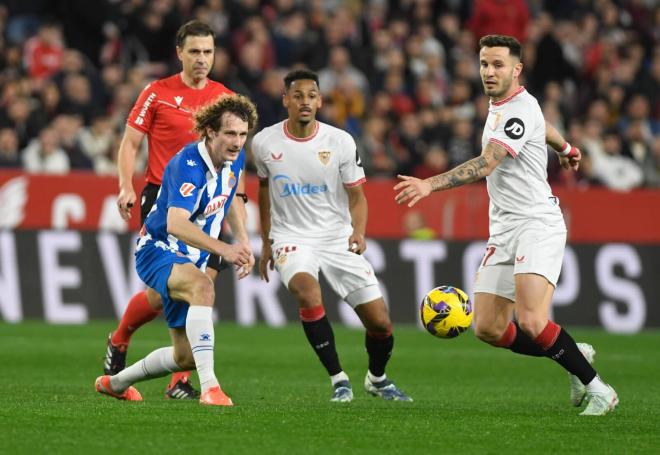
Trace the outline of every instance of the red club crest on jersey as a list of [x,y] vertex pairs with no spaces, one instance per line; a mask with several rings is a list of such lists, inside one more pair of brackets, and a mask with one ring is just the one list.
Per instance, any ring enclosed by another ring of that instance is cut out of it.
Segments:
[[325,150],[321,150],[323,151],[319,151],[317,156],[319,160],[323,165],[327,165],[329,163],[331,155],[331,151]]
[[180,194],[184,197],[188,197],[191,196],[195,188],[195,186],[191,183],[186,183],[188,182],[184,183],[183,183],[179,189]]

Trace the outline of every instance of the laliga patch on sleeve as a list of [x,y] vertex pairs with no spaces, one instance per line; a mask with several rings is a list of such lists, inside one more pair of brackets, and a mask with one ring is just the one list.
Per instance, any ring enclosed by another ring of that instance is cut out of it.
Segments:
[[180,194],[184,197],[188,197],[191,196],[195,188],[194,184],[188,183],[186,182],[181,185],[179,189]]
[[509,137],[513,139],[520,139],[523,135],[525,131],[525,127],[523,121],[518,118],[510,118],[506,123],[504,128],[505,134]]

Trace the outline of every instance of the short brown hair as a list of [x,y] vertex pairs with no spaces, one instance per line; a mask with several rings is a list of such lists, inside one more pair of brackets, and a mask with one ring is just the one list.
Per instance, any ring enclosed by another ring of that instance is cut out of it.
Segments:
[[215,34],[213,30],[206,24],[200,21],[196,20],[191,20],[180,27],[177,32],[176,37],[176,46],[182,48],[184,45],[186,37],[191,36],[211,36],[215,41]]
[[520,42],[515,38],[511,36],[505,35],[486,35],[479,40],[479,47],[480,51],[483,47],[505,47],[509,49],[511,55],[517,57],[520,61],[522,58],[522,50]]
[[255,105],[246,96],[235,94],[230,95],[223,95],[199,110],[194,115],[195,130],[202,138],[207,139],[207,128],[215,131],[219,131],[221,127],[221,122],[223,114],[230,113],[247,122],[249,131],[253,130],[257,123],[258,117]]

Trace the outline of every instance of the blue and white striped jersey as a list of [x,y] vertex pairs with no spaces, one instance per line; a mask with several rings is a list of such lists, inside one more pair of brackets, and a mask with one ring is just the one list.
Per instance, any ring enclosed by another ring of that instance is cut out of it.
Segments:
[[200,269],[205,269],[209,253],[186,244],[167,232],[167,212],[170,207],[183,208],[191,213],[189,220],[211,237],[217,238],[220,232],[222,223],[233,199],[245,162],[245,153],[242,149],[235,162],[226,162],[218,172],[214,167],[204,142],[200,141],[188,144],[172,158],[166,167],[156,201],[145,221],[137,247],[138,251],[149,242],[153,242],[156,246],[185,255]]

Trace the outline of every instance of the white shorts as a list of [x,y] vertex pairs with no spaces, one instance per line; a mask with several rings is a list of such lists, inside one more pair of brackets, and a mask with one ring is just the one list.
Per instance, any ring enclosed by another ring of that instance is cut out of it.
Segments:
[[348,239],[337,242],[316,246],[301,244],[294,241],[282,241],[276,240],[272,247],[275,266],[284,285],[288,287],[288,283],[295,274],[302,272],[308,273],[317,279],[320,270],[336,294],[346,301],[352,307],[375,300],[382,296],[372,265],[362,256],[348,251]]
[[474,292],[481,292],[493,294],[515,301],[515,274],[531,273],[544,276],[555,288],[561,269],[566,239],[566,229],[563,224],[549,225],[537,220],[533,220],[523,224],[512,230],[489,237],[487,249],[476,275]]

